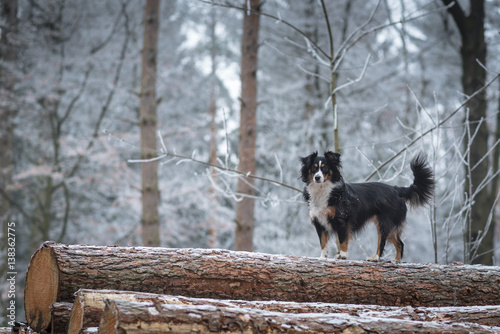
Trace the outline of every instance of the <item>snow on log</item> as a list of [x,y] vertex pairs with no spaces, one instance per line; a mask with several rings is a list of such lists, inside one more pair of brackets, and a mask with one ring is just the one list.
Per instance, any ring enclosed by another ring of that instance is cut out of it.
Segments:
[[84,328],[98,326],[105,304],[105,300],[117,300],[139,302],[152,302],[164,304],[197,305],[210,305],[218,307],[243,308],[248,308],[287,313],[342,313],[364,317],[387,318],[421,321],[436,321],[469,322],[492,326],[500,326],[500,306],[482,306],[448,307],[439,308],[435,307],[395,307],[372,305],[337,304],[327,303],[303,303],[276,301],[259,301],[225,300],[198,298],[194,298],[146,293],[111,290],[98,290],[82,289],[77,292],[68,328],[68,334],[78,333]]
[[17,325],[13,327],[1,327],[0,330],[0,334],[39,334],[30,328],[30,327],[22,325]]
[[358,261],[343,261],[208,249],[178,249],[135,247],[68,245],[46,242],[32,256],[25,283],[25,311],[28,324],[37,331],[47,328],[50,324],[50,306],[55,302],[73,302],[75,292],[81,288],[96,289],[112,289],[220,299],[269,300],[385,305],[390,306],[443,306],[500,305],[500,267],[452,265],[399,264],[388,262],[375,263]]
[[389,333],[400,332],[425,333],[490,333],[500,328],[468,323],[454,323],[410,321],[406,320],[356,316],[343,313],[339,314],[319,314],[315,313],[307,314],[292,314],[245,308],[219,307],[211,305],[191,305],[163,304],[156,302],[137,302],[114,300],[106,300],[106,304],[99,327],[99,333],[166,333],[170,332],[177,333],[237,332],[242,333],[275,333],[279,332],[324,333]]

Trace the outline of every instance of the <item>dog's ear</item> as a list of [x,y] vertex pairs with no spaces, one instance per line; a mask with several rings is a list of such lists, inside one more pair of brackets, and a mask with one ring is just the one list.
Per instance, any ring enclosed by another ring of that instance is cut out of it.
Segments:
[[342,156],[338,153],[335,153],[330,151],[326,151],[324,155],[328,162],[335,163],[333,164],[339,165],[341,164],[340,160],[340,156]]
[[316,151],[309,155],[310,156],[300,158],[301,161],[303,166],[309,166],[316,158],[318,154],[318,152]]
[[308,171],[309,167],[314,161],[316,158],[318,154],[318,152],[313,152],[312,154],[306,157],[304,157],[300,158],[301,162],[302,162],[302,166],[300,170],[300,177],[299,177],[304,183],[308,183],[309,181]]

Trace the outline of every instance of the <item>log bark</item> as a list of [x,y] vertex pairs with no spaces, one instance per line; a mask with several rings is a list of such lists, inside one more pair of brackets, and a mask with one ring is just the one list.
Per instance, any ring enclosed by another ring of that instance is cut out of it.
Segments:
[[288,313],[343,313],[351,315],[365,317],[388,318],[418,321],[468,322],[491,326],[500,326],[500,306],[485,306],[451,307],[438,308],[434,307],[394,307],[370,305],[337,304],[329,303],[304,303],[273,301],[259,301],[225,300],[186,297],[113,290],[100,290],[82,289],[77,292],[68,328],[68,334],[78,333],[85,328],[98,326],[105,307],[105,300],[117,300],[139,302],[152,302],[164,304],[197,305],[209,305],[217,307],[244,308],[258,309],[268,311]]
[[72,303],[62,302],[56,302],[51,305],[51,333],[53,334],[66,333],[73,305]]
[[25,286],[25,308],[28,324],[37,331],[47,328],[50,323],[50,305],[55,302],[73,302],[75,292],[81,288],[96,289],[114,289],[220,299],[272,300],[304,302],[318,302],[383,305],[388,306],[443,306],[500,305],[500,268],[494,267],[459,265],[439,265],[376,263],[356,261],[341,261],[219,250],[195,249],[169,249],[163,248],[73,245],[66,245],[47,242],[33,255],[28,270]]
[[210,332],[227,333],[233,332],[244,333],[280,333],[284,332],[319,333],[391,333],[398,332],[427,333],[490,333],[500,328],[467,323],[459,323],[451,324],[439,322],[424,322],[367,317],[362,317],[346,314],[294,314],[275,312],[245,308],[219,307],[208,305],[182,305],[162,304],[155,302],[135,302],[115,300],[106,300],[106,306],[99,327],[99,333],[166,333],[170,332],[179,333],[206,333]]

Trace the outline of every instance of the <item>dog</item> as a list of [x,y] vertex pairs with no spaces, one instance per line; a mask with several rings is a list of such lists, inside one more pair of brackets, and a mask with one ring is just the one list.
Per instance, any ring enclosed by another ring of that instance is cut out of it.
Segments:
[[370,261],[380,261],[384,251],[387,240],[395,245],[396,253],[395,261],[401,261],[404,251],[404,245],[401,239],[401,234],[405,224],[408,204],[412,207],[419,207],[430,203],[432,199],[435,185],[433,172],[424,156],[420,154],[414,157],[410,164],[414,177],[413,184],[408,187],[393,186],[379,182],[351,183],[345,183],[341,171],[340,154],[329,151],[322,156],[315,152],[306,157],[300,158],[302,165],[300,172],[300,178],[305,184],[303,196],[308,205],[311,222],[315,227],[320,240],[321,252],[321,258],[328,258],[328,243],[332,234],[336,234],[337,240],[338,252],[334,258],[339,259],[346,259],[350,240],[353,235],[361,231],[369,221],[373,221],[377,227],[378,235],[378,247],[375,255],[366,259]]

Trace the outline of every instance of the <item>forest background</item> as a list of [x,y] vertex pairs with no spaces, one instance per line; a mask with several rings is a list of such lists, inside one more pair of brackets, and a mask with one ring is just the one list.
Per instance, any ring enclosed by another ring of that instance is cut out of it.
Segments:
[[[413,181],[408,160],[423,150],[435,172],[436,192],[432,207],[410,211],[404,237],[406,262],[454,262],[499,264],[500,220],[497,213],[500,121],[500,1],[393,0],[265,1],[256,9],[247,1],[168,0],[159,3],[156,69],[156,148],[152,148],[158,168],[158,203],[159,245],[167,247],[213,247],[237,249],[237,208],[244,198],[252,200],[252,234],[246,236],[255,251],[302,256],[320,256],[319,242],[300,192],[299,158],[315,151],[335,150],[342,153],[344,179],[349,182],[379,181],[407,187]],[[128,0],[88,1],[46,0],[3,1],[1,22],[0,99],[0,215],[2,220],[0,298],[4,303],[8,287],[6,282],[8,221],[15,223],[18,300],[22,306],[23,276],[32,253],[45,239],[66,243],[113,245],[142,245],[141,165],[148,164],[141,153],[141,65],[145,19],[145,2]],[[259,14],[255,158],[257,179],[246,177],[247,169],[237,173],[240,163],[241,84],[240,69],[244,17]],[[374,254],[377,240],[375,230],[371,225],[350,246],[350,259],[363,259]],[[466,50],[471,48],[474,85],[467,86]],[[238,182],[251,183],[251,196],[239,191]],[[392,245],[386,249],[385,259],[394,257]]]

